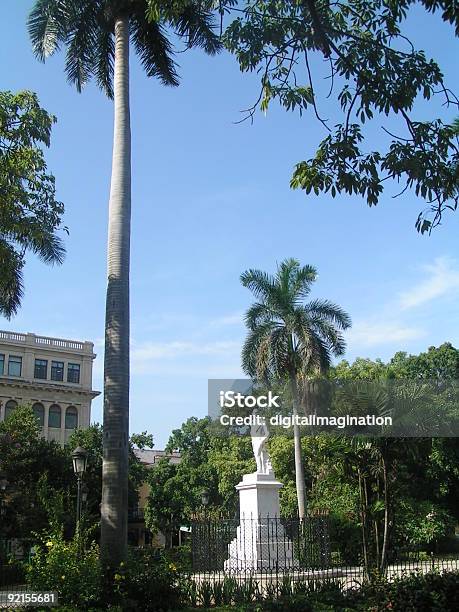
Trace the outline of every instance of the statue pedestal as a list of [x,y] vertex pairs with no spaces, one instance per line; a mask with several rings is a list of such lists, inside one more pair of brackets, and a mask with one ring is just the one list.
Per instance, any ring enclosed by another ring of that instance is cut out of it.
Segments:
[[293,566],[293,546],[286,534],[280,519],[279,492],[283,485],[275,479],[274,473],[266,474],[255,473],[244,475],[242,481],[235,487],[239,491],[240,509],[240,523],[237,529],[236,537],[228,546],[229,557],[224,566],[227,571],[249,570],[253,571],[271,569],[285,569]]

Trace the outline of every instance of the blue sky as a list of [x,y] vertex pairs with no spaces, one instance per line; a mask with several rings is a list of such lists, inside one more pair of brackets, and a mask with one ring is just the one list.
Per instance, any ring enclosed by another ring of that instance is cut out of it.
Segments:
[[[397,349],[415,353],[448,340],[459,347],[459,286],[458,217],[452,213],[430,238],[417,235],[413,223],[424,204],[409,193],[394,201],[397,185],[390,185],[377,208],[370,209],[359,198],[310,196],[288,189],[293,164],[312,155],[324,132],[310,114],[301,118],[272,106],[266,117],[258,113],[254,123],[234,124],[257,95],[257,77],[241,74],[234,60],[226,54],[213,59],[195,52],[178,55],[183,81],[178,89],[168,89],[143,75],[135,59],[132,68],[133,199],[131,297],[131,430],[153,432],[157,447],[163,447],[171,430],[193,415],[203,416],[207,409],[207,379],[241,377],[239,353],[244,336],[243,313],[251,302],[251,294],[239,284],[240,272],[250,267],[274,271],[277,262],[291,256],[317,267],[319,275],[312,297],[325,297],[338,303],[351,314],[354,326],[348,334],[347,360],[361,356],[389,358]],[[93,387],[102,390],[106,238],[112,138],[112,105],[92,84],[80,95],[66,83],[61,54],[42,65],[33,58],[25,24],[32,0],[2,0],[3,18],[0,27],[1,88],[10,90],[29,89],[36,91],[43,106],[58,117],[47,158],[49,167],[56,177],[59,198],[66,204],[65,222],[70,230],[65,265],[51,269],[30,258],[25,274],[26,294],[21,311],[12,321],[0,320],[0,328],[95,341],[97,354]],[[417,43],[440,62],[452,89],[457,85],[457,43],[449,26],[417,9],[409,16],[408,29]],[[438,110],[422,103],[416,117],[425,119]],[[93,420],[101,421],[102,402],[100,397],[93,403]],[[382,119],[377,118],[373,132],[376,144]],[[333,108],[324,109],[333,123]],[[444,118],[455,116],[445,109]]]

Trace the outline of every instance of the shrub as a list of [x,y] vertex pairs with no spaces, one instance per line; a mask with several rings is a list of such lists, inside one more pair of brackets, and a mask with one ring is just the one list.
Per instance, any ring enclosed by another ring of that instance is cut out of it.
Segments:
[[178,571],[177,566],[162,555],[159,558],[153,549],[144,549],[130,554],[127,565],[122,564],[114,576],[113,591],[122,603],[122,610],[160,611],[177,610],[181,608],[185,599],[187,580]]
[[102,585],[98,546],[93,542],[86,546],[81,538],[77,537],[70,541],[65,541],[61,533],[48,535],[40,540],[39,544],[27,567],[27,581],[32,590],[39,591],[57,591],[60,604],[77,607],[80,611],[96,606],[101,599],[102,591]]
[[395,580],[392,584],[387,585],[387,591],[383,594],[382,603],[386,608],[390,608],[395,612],[428,612],[432,611],[444,612],[455,611],[459,609],[459,572],[449,572],[441,575],[437,573],[415,574]]
[[362,552],[361,533],[356,521],[352,520],[347,517],[335,514],[331,514],[330,519],[330,540],[332,552],[332,561],[334,565],[355,565],[361,563]]

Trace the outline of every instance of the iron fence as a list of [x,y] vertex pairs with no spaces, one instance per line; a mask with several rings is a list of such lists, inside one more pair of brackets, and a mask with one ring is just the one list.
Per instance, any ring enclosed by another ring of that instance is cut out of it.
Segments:
[[[357,586],[366,580],[376,568],[364,564],[360,556],[353,564],[343,562],[343,557],[336,548],[336,541],[331,541],[328,515],[309,516],[305,520],[264,517],[245,517],[241,519],[223,519],[199,518],[192,521],[191,532],[192,571],[195,582],[223,582],[229,578],[239,582],[256,581],[261,590],[268,588],[269,584],[279,584],[286,578],[296,581],[318,582],[331,581],[338,582],[343,590]],[[438,571],[459,571],[459,552],[436,554],[404,549],[390,551],[384,573],[389,580],[407,573]]]
[[192,556],[193,570],[199,572],[247,570],[284,570],[323,569],[329,567],[331,560],[328,515],[319,515],[304,520],[267,517],[246,517],[242,519],[196,520],[192,521]]

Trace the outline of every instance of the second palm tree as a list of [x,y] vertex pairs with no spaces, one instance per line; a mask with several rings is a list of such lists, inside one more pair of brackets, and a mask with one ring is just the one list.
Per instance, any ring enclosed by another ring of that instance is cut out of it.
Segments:
[[[345,344],[342,332],[351,326],[350,317],[343,309],[327,300],[316,300],[304,303],[318,274],[313,266],[301,266],[296,259],[287,259],[278,266],[277,273],[273,276],[259,270],[248,270],[241,275],[241,283],[251,290],[257,300],[246,313],[245,320],[248,330],[242,353],[242,367],[246,374],[263,381],[288,380],[292,395],[294,416],[298,415],[299,401],[298,382],[300,377],[325,373],[331,365],[332,357],[344,354]],[[301,450],[301,442],[298,424],[294,423],[295,471],[299,518],[304,519],[306,512],[306,503],[304,473]]]

